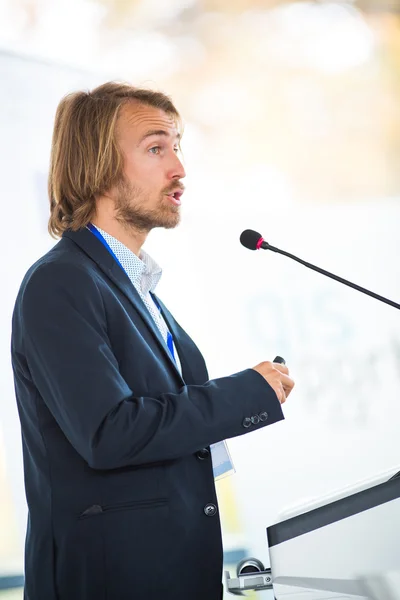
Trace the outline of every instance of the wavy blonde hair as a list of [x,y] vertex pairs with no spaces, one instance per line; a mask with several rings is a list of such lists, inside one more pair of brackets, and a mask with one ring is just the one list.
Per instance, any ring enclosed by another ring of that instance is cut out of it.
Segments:
[[79,91],[68,95],[61,100],[56,111],[52,142],[48,183],[48,189],[50,204],[49,233],[54,238],[60,237],[65,230],[77,230],[86,226],[94,216],[96,197],[106,192],[123,178],[123,157],[116,141],[116,125],[122,106],[131,101],[138,101],[142,104],[160,109],[174,118],[179,129],[181,129],[180,115],[169,97],[160,92],[134,87],[126,83],[108,82],[89,92]]

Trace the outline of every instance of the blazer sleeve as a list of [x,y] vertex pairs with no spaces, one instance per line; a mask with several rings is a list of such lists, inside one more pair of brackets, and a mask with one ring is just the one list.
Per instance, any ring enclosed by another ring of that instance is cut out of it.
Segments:
[[26,361],[33,381],[45,403],[70,443],[91,467],[97,469],[110,469],[173,459],[189,454],[218,441],[247,433],[250,417],[267,412],[267,419],[251,427],[251,431],[283,419],[281,407],[274,391],[260,374],[250,368],[230,376],[208,381],[203,385],[188,385],[181,388],[178,393],[165,392],[157,397],[135,397],[121,374],[107,334],[106,314],[101,293],[94,278],[82,267],[71,264],[46,263],[39,266],[28,279],[17,303],[14,318],[18,319],[23,331]]

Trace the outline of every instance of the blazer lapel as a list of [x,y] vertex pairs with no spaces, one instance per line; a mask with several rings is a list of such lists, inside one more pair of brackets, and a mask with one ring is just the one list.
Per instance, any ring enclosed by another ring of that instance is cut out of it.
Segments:
[[174,341],[179,357],[181,363],[184,381],[189,384],[201,385],[208,381],[209,377],[204,359],[199,349],[188,335],[176,321],[172,315],[159,298],[154,294],[152,294],[157,300],[161,308],[162,314],[173,337]]
[[152,317],[137,291],[126,273],[118,264],[110,253],[96,236],[87,229],[83,228],[75,232],[68,230],[63,233],[63,237],[69,238],[81,248],[101,269],[113,282],[129,300],[148,328],[170,364],[171,364],[180,378],[182,377],[172,356],[161,334]]

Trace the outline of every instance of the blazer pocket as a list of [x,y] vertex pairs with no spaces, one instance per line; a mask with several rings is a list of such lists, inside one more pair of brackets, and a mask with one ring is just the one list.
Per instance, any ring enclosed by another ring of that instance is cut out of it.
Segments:
[[86,509],[79,515],[78,519],[84,519],[100,515],[106,513],[131,510],[144,509],[149,509],[166,506],[169,501],[165,498],[159,498],[155,499],[152,499],[136,501],[129,501],[107,505],[102,505],[96,504],[92,505]]

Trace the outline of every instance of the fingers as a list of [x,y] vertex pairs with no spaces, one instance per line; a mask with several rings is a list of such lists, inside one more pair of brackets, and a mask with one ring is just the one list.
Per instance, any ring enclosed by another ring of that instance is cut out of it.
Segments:
[[275,369],[287,375],[289,374],[289,370],[287,366],[280,363],[271,363],[271,366]]
[[288,375],[282,374],[281,375],[281,384],[284,391],[286,397],[289,395],[293,388],[295,384],[293,380]]
[[273,388],[279,401],[281,405],[286,402],[286,395],[284,390],[282,386],[274,386]]
[[281,382],[276,384],[276,383],[272,385],[270,384],[271,386],[274,390],[280,403],[282,404],[284,403],[291,392],[294,386],[294,381],[290,379],[290,384],[286,384],[281,381]]
[[275,369],[283,373],[287,374],[289,373],[289,369],[288,368],[285,364],[272,362],[270,361],[265,361],[256,366],[258,367],[262,367],[265,369]]
[[261,374],[273,389],[280,403],[283,404],[291,392],[294,386],[294,381],[289,376],[289,371],[287,366],[280,363],[274,363],[266,361],[253,368]]
[[280,403],[283,404],[291,392],[294,386],[294,382],[288,375],[275,371],[275,373],[271,372],[267,377],[265,377],[267,381],[275,392]]

